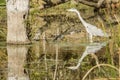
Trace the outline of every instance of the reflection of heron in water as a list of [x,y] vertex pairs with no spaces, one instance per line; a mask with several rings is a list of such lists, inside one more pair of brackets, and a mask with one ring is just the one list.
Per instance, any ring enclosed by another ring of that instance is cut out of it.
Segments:
[[76,12],[83,25],[84,25],[86,30],[89,35],[90,42],[93,42],[92,37],[95,36],[101,36],[108,37],[108,35],[100,29],[95,26],[88,23],[84,21],[80,14],[78,10],[74,8],[70,8],[72,9],[68,9],[68,11],[75,12]]
[[88,54],[92,54],[93,52],[93,54],[98,51],[104,46],[107,44],[104,42],[102,43],[92,43],[87,46],[83,54],[79,60],[77,65],[75,66],[68,67],[68,69],[72,69],[73,70],[78,69],[78,68],[80,65],[82,61]]

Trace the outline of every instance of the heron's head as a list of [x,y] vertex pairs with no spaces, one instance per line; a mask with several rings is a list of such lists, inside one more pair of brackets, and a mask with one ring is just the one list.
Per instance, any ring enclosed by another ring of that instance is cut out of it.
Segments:
[[74,12],[78,12],[78,10],[74,8],[70,8],[72,9],[68,9],[67,11]]

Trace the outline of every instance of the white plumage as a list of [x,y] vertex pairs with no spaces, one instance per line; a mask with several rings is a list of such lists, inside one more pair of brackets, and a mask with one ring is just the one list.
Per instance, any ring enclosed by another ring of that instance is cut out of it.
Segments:
[[78,16],[82,23],[85,27],[86,30],[89,35],[90,42],[93,42],[92,37],[95,36],[101,36],[108,37],[107,33],[104,32],[100,29],[95,26],[88,23],[84,21],[80,14],[78,10],[74,8],[70,8],[72,9],[68,9],[68,11],[75,12],[79,15]]
[[108,35],[100,29],[95,26],[88,23],[84,24],[88,27],[86,28],[87,32],[88,32],[95,36],[101,36],[108,37]]

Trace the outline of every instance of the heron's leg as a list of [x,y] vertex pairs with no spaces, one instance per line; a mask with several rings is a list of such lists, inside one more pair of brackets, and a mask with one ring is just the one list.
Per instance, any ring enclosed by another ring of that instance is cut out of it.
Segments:
[[94,36],[90,34],[89,35],[89,39],[91,43],[93,42],[92,37]]

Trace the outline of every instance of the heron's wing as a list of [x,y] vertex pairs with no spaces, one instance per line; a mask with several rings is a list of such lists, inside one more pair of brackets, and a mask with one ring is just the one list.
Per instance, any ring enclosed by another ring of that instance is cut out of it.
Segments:
[[103,36],[107,37],[108,35],[100,29],[95,26],[88,23],[86,26],[87,26],[88,32],[90,32],[92,35],[97,36]]

